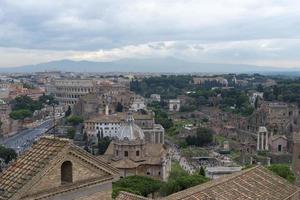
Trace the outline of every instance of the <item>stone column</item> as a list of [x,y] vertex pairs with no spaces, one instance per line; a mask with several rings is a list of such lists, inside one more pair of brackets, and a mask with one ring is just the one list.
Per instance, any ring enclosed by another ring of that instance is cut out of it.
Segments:
[[260,148],[260,132],[258,132],[257,135],[257,150],[261,149]]
[[162,172],[161,173],[163,174],[160,175],[163,181],[166,181],[166,162],[167,161],[163,160],[162,165]]
[[266,141],[265,150],[269,150],[268,141],[269,143],[268,132],[266,132],[266,133]]
[[259,150],[264,150],[264,132],[262,132],[261,135],[261,149]]
[[105,107],[105,114],[106,116],[109,115],[109,108],[107,104]]
[[271,158],[269,157],[267,157],[267,166],[270,166],[271,164]]

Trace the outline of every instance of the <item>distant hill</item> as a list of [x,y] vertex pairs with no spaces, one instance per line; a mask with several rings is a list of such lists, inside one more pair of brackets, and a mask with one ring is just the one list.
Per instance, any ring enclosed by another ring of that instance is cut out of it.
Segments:
[[156,72],[185,73],[196,72],[219,73],[231,73],[229,72],[244,73],[262,72],[271,71],[291,71],[283,68],[261,67],[253,65],[237,64],[229,64],[207,63],[200,63],[190,62],[174,58],[155,58],[151,59],[125,59],[109,62],[78,61],[68,60],[60,60],[37,64],[35,65],[30,65],[15,67],[4,68],[0,68],[0,72],[36,72],[56,70],[62,71],[73,72],[151,72],[155,73]]

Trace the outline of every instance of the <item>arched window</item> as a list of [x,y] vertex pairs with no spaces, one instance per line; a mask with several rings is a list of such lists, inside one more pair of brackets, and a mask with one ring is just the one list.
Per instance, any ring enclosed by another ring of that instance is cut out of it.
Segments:
[[70,161],[66,161],[62,163],[61,168],[61,184],[65,184],[74,182],[73,181],[72,172],[72,162]]
[[140,152],[138,151],[136,151],[136,156],[139,156],[140,154]]

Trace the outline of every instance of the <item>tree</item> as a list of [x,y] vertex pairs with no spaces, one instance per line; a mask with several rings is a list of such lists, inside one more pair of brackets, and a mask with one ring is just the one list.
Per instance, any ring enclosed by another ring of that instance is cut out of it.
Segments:
[[255,99],[254,106],[256,110],[258,107],[258,105],[259,97],[256,97]]
[[186,139],[187,144],[190,145],[201,146],[206,145],[212,142],[213,140],[213,135],[211,130],[203,127],[199,127],[197,130],[196,136],[188,136]]
[[69,117],[71,115],[72,111],[71,110],[71,106],[69,104],[67,111],[65,113],[65,117]]
[[87,133],[85,131],[83,134],[83,141],[87,141],[88,139]]
[[263,92],[264,90],[263,86],[261,85],[263,84],[258,84],[257,87],[257,91],[259,92]]
[[189,175],[185,176],[180,176],[174,179],[169,181],[163,185],[162,186],[160,190],[161,195],[163,196],[167,196],[169,195],[194,186],[207,182],[209,179],[203,176],[199,175]]
[[77,130],[73,127],[71,127],[67,129],[67,137],[71,139],[74,139],[76,131]]
[[116,108],[116,112],[123,112],[123,105],[119,102],[118,101]]
[[23,88],[31,89],[35,89],[35,86],[32,84],[27,83],[23,83]]
[[43,94],[43,95],[39,97],[39,102],[41,102],[43,104],[54,105],[58,105],[59,103],[55,98],[53,95],[47,95]]
[[28,117],[32,117],[32,113],[33,114],[30,110],[26,109],[21,109],[19,110],[15,110],[10,113],[10,118],[14,119],[15,120],[23,120]]
[[112,197],[115,198],[118,194],[118,192],[123,191],[133,191],[133,193],[140,195],[145,196],[145,197],[159,190],[161,187],[163,183],[161,181],[153,179],[154,178],[143,176],[130,176],[121,179],[118,181],[113,183],[113,193]]
[[270,166],[267,168],[279,176],[287,180],[292,183],[294,183],[296,179],[295,175],[294,174],[288,165],[282,164],[274,164]]
[[0,145],[0,158],[4,159],[5,163],[9,163],[12,160],[17,158],[17,154],[14,149],[3,147],[5,146]]
[[170,99],[175,98],[179,95],[183,93],[185,89],[189,89],[192,85],[190,83],[192,80],[192,76],[188,75],[177,75],[179,76],[174,75],[166,76],[168,75],[163,75],[159,77],[148,77],[141,80],[132,80],[130,84],[130,89],[135,92],[144,96],[148,97],[152,94],[160,94],[162,99]]
[[203,117],[202,122],[206,123],[210,121],[209,120],[208,118],[204,118]]
[[203,166],[200,167],[199,175],[201,175],[205,177],[206,176],[205,169],[204,170]]
[[98,144],[99,154],[102,155],[105,153],[108,147],[111,142],[111,139],[110,138],[106,136],[107,137],[101,138],[103,139],[98,140]]
[[81,124],[79,123],[83,123],[84,119],[83,121],[83,117],[76,115],[75,115],[68,117],[67,121],[69,121],[67,122],[75,126]]
[[155,121],[157,124],[161,124],[165,129],[168,129],[172,127],[173,125],[173,120],[168,118],[168,114],[164,111],[161,109],[154,109],[155,115]]
[[180,112],[191,112],[196,110],[196,106],[194,105],[184,105],[180,107]]
[[43,106],[41,102],[40,101],[36,101],[34,100],[30,97],[26,95],[22,96],[19,96],[17,97],[9,103],[12,105],[12,109],[13,111],[16,110],[24,109],[29,110],[32,112],[36,111],[34,110],[39,110],[43,108]]

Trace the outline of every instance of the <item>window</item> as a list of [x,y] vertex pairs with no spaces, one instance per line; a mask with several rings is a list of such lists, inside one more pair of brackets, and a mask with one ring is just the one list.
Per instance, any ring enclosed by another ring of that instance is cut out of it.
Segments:
[[136,151],[136,156],[139,156],[140,154],[140,152],[138,151]]
[[281,152],[282,150],[282,145],[278,145],[278,152]]
[[125,157],[128,157],[128,151],[125,151],[124,154]]
[[120,151],[116,150],[116,154],[118,157],[119,152]]
[[150,172],[147,172],[147,175],[150,175]]
[[66,161],[62,163],[61,168],[61,184],[65,184],[74,182],[73,181],[72,172],[72,162],[70,161]]

